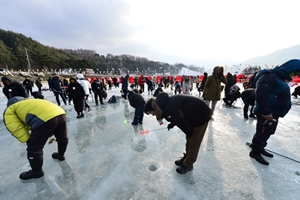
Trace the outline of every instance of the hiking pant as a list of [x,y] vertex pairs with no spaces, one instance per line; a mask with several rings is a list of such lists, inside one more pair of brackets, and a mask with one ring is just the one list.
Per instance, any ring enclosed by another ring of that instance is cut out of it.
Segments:
[[183,162],[183,163],[185,166],[189,166],[194,165],[192,164],[196,162],[198,155],[198,154],[200,147],[202,141],[208,125],[208,122],[199,127],[194,127],[192,132],[191,136],[186,136],[186,152],[185,156],[186,156]]
[[136,107],[135,110],[134,118],[133,123],[138,124],[136,123],[141,123],[143,122],[144,112],[144,104],[141,105]]
[[28,157],[33,156],[38,156],[43,155],[43,149],[49,137],[50,137],[54,135],[58,144],[61,143],[67,144],[68,143],[67,130],[66,119],[66,115],[64,114],[55,117],[51,119],[43,124],[32,130],[31,133],[29,140],[27,142],[27,151]]
[[253,137],[252,142],[252,150],[256,152],[260,152],[267,144],[267,141],[271,135],[275,133],[278,123],[278,118],[274,117],[277,121],[268,121],[260,115],[257,115],[256,133],[255,134]]

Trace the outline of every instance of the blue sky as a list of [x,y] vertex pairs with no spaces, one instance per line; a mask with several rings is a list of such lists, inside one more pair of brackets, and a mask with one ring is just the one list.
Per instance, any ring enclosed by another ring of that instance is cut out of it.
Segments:
[[114,55],[126,54],[145,57],[151,60],[165,62],[172,64],[180,62],[189,65],[203,66],[208,65],[228,65],[235,64],[254,57],[270,54],[275,51],[300,44],[300,30],[298,21],[299,17],[298,4],[296,0],[276,1],[266,0],[262,1],[254,0],[250,1],[230,0],[187,0],[183,1],[171,0],[92,0],[85,1],[79,0],[2,0],[0,10],[0,28],[23,34],[43,44],[57,48],[78,49],[88,49],[93,50],[102,55],[110,53]]

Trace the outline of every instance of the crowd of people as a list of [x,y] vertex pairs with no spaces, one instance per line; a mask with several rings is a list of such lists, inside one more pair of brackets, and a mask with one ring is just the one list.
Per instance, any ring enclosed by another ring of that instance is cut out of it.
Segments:
[[[231,107],[237,99],[241,98],[244,104],[243,115],[245,119],[252,118],[257,119],[256,131],[253,137],[249,156],[265,166],[269,164],[262,156],[273,157],[271,153],[264,149],[270,136],[275,133],[279,119],[287,114],[291,107],[291,96],[289,83],[295,75],[300,76],[300,60],[294,59],[274,68],[262,70],[254,74],[244,87],[242,93],[238,86],[236,77],[229,72],[225,76],[223,66],[216,66],[210,76],[206,72],[201,82],[199,76],[194,77],[182,76],[181,82],[171,77],[163,77],[158,82],[154,76],[152,80],[142,75],[134,79],[134,83],[129,86],[129,75],[115,79],[108,80],[96,78],[91,83],[81,74],[77,74],[77,77],[63,78],[55,74],[48,80],[49,90],[54,94],[57,105],[45,100],[41,92],[42,83],[40,79],[34,81],[39,91],[32,91],[33,81],[27,78],[21,83],[12,80],[5,76],[0,79],[4,85],[3,92],[8,100],[3,120],[7,128],[20,142],[27,143],[27,156],[32,170],[20,174],[20,179],[25,180],[42,177],[44,173],[42,169],[43,161],[43,148],[48,138],[55,135],[58,145],[58,151],[52,154],[53,158],[63,162],[68,142],[66,122],[66,114],[60,106],[62,100],[65,105],[73,103],[78,118],[83,118],[85,109],[88,112],[92,110],[87,100],[90,95],[95,99],[95,105],[103,104],[112,85],[118,88],[121,82],[121,95],[135,110],[131,125],[143,124],[144,113],[154,115],[159,122],[163,119],[169,122],[167,127],[169,131],[176,125],[186,136],[186,143],[184,155],[181,159],[175,161],[177,173],[184,174],[193,169],[193,165],[197,159],[199,150],[209,122],[213,117],[217,102],[221,100],[221,94],[224,90],[224,100],[225,106]],[[170,87],[174,94],[170,95],[163,90]],[[199,92],[199,96],[190,95],[194,88]],[[295,89],[292,95],[296,98],[300,91]],[[145,100],[143,93],[151,95],[149,100]],[[17,124],[27,124],[21,129]],[[147,84],[147,92],[143,85]],[[41,108],[48,112],[40,112]],[[251,107],[249,116],[249,105]]]

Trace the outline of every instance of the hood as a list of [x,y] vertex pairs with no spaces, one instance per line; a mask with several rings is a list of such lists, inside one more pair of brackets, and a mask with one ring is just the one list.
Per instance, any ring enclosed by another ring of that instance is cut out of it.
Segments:
[[83,74],[77,74],[77,78],[80,79],[84,79],[84,78]]
[[69,79],[71,83],[71,80],[75,80],[76,81],[75,77],[70,77]]
[[17,97],[13,97],[9,99],[7,103],[7,107],[8,107],[14,104],[15,103],[19,102],[20,101],[25,100],[25,98],[24,97],[16,96]]
[[164,92],[162,92],[157,95],[159,96],[157,96],[155,101],[156,103],[159,107],[159,108],[163,110],[164,106],[166,102],[169,98],[169,97],[168,93]]
[[219,65],[218,67],[217,65],[215,68],[214,66],[213,73],[211,74],[216,75],[219,73],[220,69]]
[[275,73],[282,78],[290,81],[293,79],[290,76],[290,74],[294,73],[299,76],[300,74],[300,60],[296,59],[292,59],[281,65],[274,68],[273,67],[273,72]]
[[2,83],[3,82],[8,81],[12,82],[11,81],[8,77],[4,76],[1,78]]
[[130,91],[128,94],[128,98],[132,98],[130,97],[132,96],[136,93],[134,91]]

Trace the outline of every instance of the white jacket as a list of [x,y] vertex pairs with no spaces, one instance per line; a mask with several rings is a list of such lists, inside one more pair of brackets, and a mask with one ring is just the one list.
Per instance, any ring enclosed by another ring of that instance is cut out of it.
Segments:
[[80,83],[83,88],[85,92],[85,95],[89,95],[90,94],[91,86],[90,82],[85,79],[84,78],[82,74],[77,74],[78,79],[77,82]]

